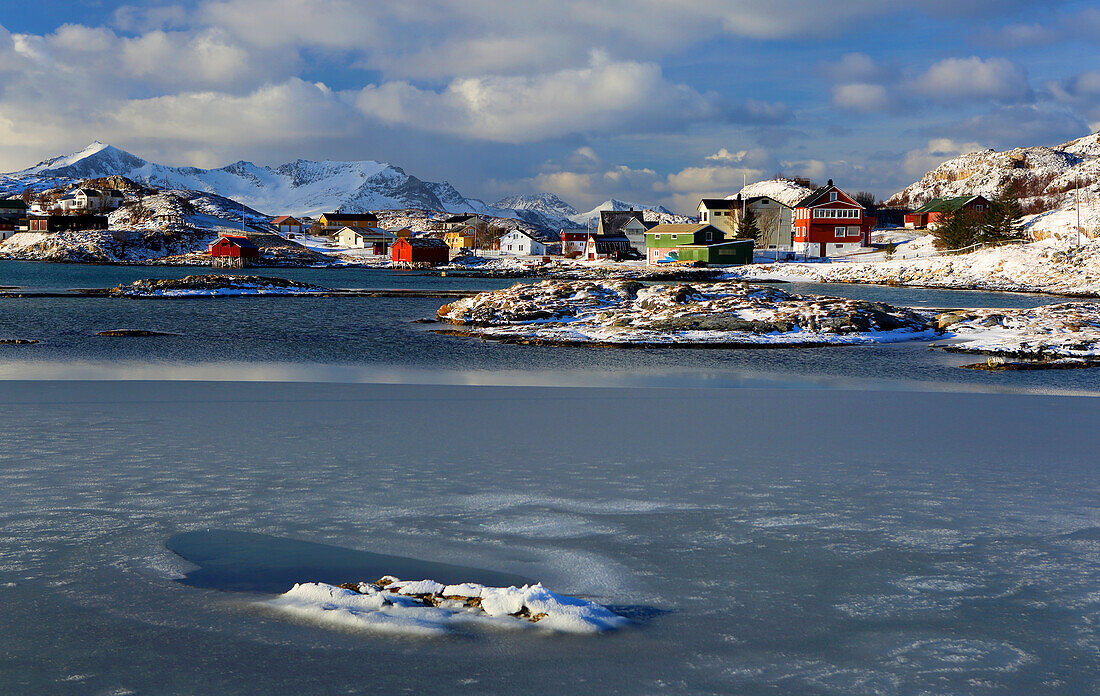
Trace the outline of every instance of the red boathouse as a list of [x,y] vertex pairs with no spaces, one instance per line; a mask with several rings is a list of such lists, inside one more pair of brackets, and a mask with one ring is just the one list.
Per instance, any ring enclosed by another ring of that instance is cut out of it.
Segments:
[[208,251],[211,258],[211,265],[215,267],[227,267],[238,268],[250,265],[251,261],[259,258],[259,249],[248,237],[235,235],[224,235],[210,245]]
[[394,265],[408,267],[416,267],[442,265],[448,263],[450,249],[444,240],[424,237],[413,237],[411,238],[399,238],[391,245],[391,257]]

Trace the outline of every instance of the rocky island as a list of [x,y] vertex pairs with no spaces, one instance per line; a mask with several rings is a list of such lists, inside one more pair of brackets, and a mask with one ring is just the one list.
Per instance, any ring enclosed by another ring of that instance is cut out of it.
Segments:
[[91,293],[100,293],[115,297],[141,298],[168,297],[201,297],[247,295],[291,295],[325,293],[330,292],[328,288],[278,277],[247,275],[200,274],[187,276],[180,279],[144,279],[100,291],[87,291]]
[[852,299],[792,294],[773,287],[756,287],[734,282],[658,285],[647,286],[635,281],[547,281],[479,294],[444,306],[437,312],[440,321],[461,327],[440,332],[511,342],[568,345],[600,345],[624,347],[746,347],[847,345],[929,338],[937,334],[928,324],[929,317],[914,310]]

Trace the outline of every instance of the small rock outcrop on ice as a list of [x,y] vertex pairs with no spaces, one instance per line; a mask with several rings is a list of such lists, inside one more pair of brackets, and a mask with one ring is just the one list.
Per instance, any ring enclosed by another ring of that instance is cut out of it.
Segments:
[[594,602],[556,594],[539,584],[516,587],[490,587],[470,582],[447,585],[428,579],[411,581],[385,576],[374,582],[354,582],[336,586],[323,583],[300,583],[275,599],[262,603],[266,607],[281,613],[342,628],[350,628],[392,634],[427,637],[451,634],[471,627],[517,629],[528,627],[564,633],[590,634],[622,628],[630,623],[627,619]]

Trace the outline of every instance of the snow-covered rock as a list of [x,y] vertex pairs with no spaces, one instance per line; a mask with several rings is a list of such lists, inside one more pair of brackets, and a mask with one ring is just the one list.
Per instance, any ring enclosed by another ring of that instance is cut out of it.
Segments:
[[1024,309],[993,309],[971,310],[940,315],[937,320],[962,342],[947,346],[952,352],[969,352],[1044,361],[1056,361],[1064,359],[1085,359],[1094,365],[1100,358],[1100,304],[1093,302],[1069,302]]
[[645,286],[631,281],[546,281],[532,285],[516,285],[508,289],[481,293],[441,307],[438,314],[442,321],[464,327],[447,333],[524,343],[623,345],[704,345],[739,346],[856,344],[918,339],[933,336],[926,317],[912,310],[852,299],[793,295],[773,287],[750,287],[740,283],[707,283]]
[[417,637],[442,636],[474,627],[508,630],[529,629],[566,633],[589,634],[622,628],[629,624],[628,620],[593,602],[556,594],[539,584],[502,588],[470,583],[446,586],[432,580],[405,581],[387,575],[374,583],[360,582],[335,586],[322,583],[300,583],[275,599],[263,602],[262,606],[282,614],[337,627]]

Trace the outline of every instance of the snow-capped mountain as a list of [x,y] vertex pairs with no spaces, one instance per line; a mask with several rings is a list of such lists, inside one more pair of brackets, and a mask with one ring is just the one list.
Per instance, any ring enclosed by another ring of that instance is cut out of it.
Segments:
[[636,210],[643,211],[645,220],[666,223],[686,223],[694,220],[690,217],[676,214],[662,206],[643,205],[636,203],[627,202],[616,199],[611,199],[602,203],[589,211],[569,216],[569,220],[575,225],[583,227],[590,223],[594,225],[598,224],[601,211],[613,211]]
[[374,161],[321,161],[299,160],[271,168],[244,161],[213,169],[168,166],[154,163],[110,145],[96,141],[79,152],[49,159],[22,171],[0,175],[0,195],[14,195],[29,187],[35,191],[75,185],[82,180],[115,175],[163,188],[211,193],[231,199],[268,215],[286,214],[316,216],[326,211],[355,212],[400,209],[417,209],[439,213],[475,213],[490,217],[516,219],[548,231],[583,223],[603,210],[648,209],[652,219],[681,218],[662,208],[610,200],[586,214],[579,214],[575,208],[551,193],[505,197],[492,206],[477,198],[466,198],[448,182],[432,182],[419,179],[393,164]]

